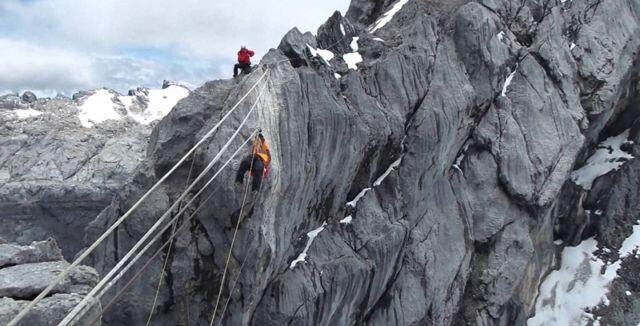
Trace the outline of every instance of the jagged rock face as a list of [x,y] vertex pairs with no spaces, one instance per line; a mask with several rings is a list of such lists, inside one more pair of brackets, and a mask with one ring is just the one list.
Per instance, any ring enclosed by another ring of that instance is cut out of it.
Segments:
[[[585,160],[590,148],[632,109],[629,105],[640,45],[639,5],[634,1],[601,2],[499,1],[407,1],[383,27],[372,26],[396,4],[389,1],[353,1],[346,19],[335,15],[319,29],[318,37],[293,30],[261,62],[271,68],[265,94],[243,135],[260,126],[273,152],[272,170],[258,196],[250,199],[233,254],[222,301],[230,300],[222,324],[279,325],[283,324],[454,325],[522,325],[533,312],[539,282],[555,264],[554,232],[560,234],[567,225],[558,219],[575,207],[578,189],[567,180],[571,171]],[[209,323],[244,190],[233,185],[233,171],[227,169],[212,187],[215,193],[174,243],[163,278],[154,324],[166,325]],[[153,130],[148,157],[135,180],[89,228],[95,238],[109,224],[213,126],[265,71],[259,69],[241,81],[210,81],[187,97]],[[191,165],[189,161],[92,257],[99,268],[106,270],[127,251],[184,188]],[[164,262],[160,258],[150,264],[149,277],[137,282],[105,317],[107,324],[144,323],[151,308],[153,294]],[[255,99],[255,93],[197,154],[191,179],[217,153]],[[307,232],[316,229],[317,237],[308,248],[306,261],[290,266],[307,245]],[[373,184],[399,158],[401,163],[381,182]],[[350,66],[348,55],[358,51],[364,61]],[[352,208],[344,206],[366,188],[371,188]],[[314,54],[321,49],[333,51],[333,56]],[[350,214],[352,223],[337,223]]]
[[[590,192],[573,184],[568,175],[584,163],[598,141],[632,127],[631,137],[638,143],[636,127],[640,41],[640,6],[636,0],[587,1],[373,1],[355,0],[344,18],[335,14],[314,35],[293,29],[262,60],[262,67],[270,67],[265,92],[242,135],[246,137],[254,128],[261,127],[273,153],[272,169],[258,196],[250,195],[231,261],[217,320],[230,325],[344,325],[523,325],[533,313],[540,280],[554,267],[558,246],[552,242],[559,237],[571,244],[594,234],[611,247],[619,246],[637,212],[637,161],[597,180]],[[23,198],[33,198],[40,205],[52,202],[29,187],[52,189],[43,193],[78,200],[67,205],[79,212],[65,215],[82,225],[88,223],[77,215],[94,213],[111,202],[87,228],[87,244],[96,238],[218,121],[242,97],[265,70],[259,68],[243,79],[208,82],[184,99],[154,129],[143,161],[145,141],[107,123],[98,128],[111,137],[86,133],[67,160],[42,160],[75,136],[64,134],[62,126],[49,134],[29,124],[12,122],[0,150],[0,180],[9,180],[1,189],[3,211],[20,212]],[[106,325],[146,324],[159,278],[161,286],[152,322],[157,325],[208,324],[211,316],[245,189],[232,184],[234,170],[226,169],[204,196],[214,192],[210,200],[197,199],[194,206],[204,205],[161,258],[151,262],[144,274],[104,316]],[[184,165],[91,256],[91,264],[104,274],[114,265],[219,151],[256,98],[258,88],[239,109]],[[614,299],[625,303],[596,312],[613,324],[638,324],[638,257],[626,257],[613,287]],[[84,166],[107,148],[107,138],[114,141],[112,156],[121,160],[98,177],[92,172],[105,164]],[[18,151],[32,140],[24,134],[53,136],[51,148],[27,155]],[[22,166],[33,166],[30,173],[61,175],[54,187],[23,177]],[[27,107],[16,94],[0,98],[0,107]],[[591,207],[607,211],[602,219],[593,219],[584,210]],[[3,223],[2,237],[18,227]],[[120,103],[119,110],[128,112],[137,107]],[[145,97],[145,90],[136,90],[130,96]],[[7,159],[13,154],[27,163]],[[78,94],[74,100],[80,101],[89,94]],[[130,144],[125,154],[119,144]],[[115,299],[113,290],[103,300]],[[634,291],[630,300],[623,291]]]
[[[25,307],[31,299],[37,296],[45,288],[66,268],[70,265],[62,256],[61,251],[55,240],[50,239],[46,241],[34,242],[27,246],[23,246],[12,244],[0,244],[0,324],[5,325]],[[99,277],[95,269],[87,266],[76,266],[70,273],[50,294],[37,304],[21,321],[18,325],[56,325],[82,300],[84,295],[97,284]],[[101,305],[96,299],[90,299],[86,315],[78,321],[78,325],[100,325]]]
[[[36,99],[26,92],[21,99],[14,95],[0,96],[0,220],[0,237],[8,241],[26,244],[38,239],[53,237],[60,241],[65,256],[70,259],[83,247],[84,235],[82,231],[111,200],[115,192],[128,183],[135,169],[144,156],[152,126],[136,121],[138,116],[143,117],[145,122],[152,122],[154,115],[143,116],[146,111],[151,111],[147,89],[139,89],[134,97],[115,96],[116,102],[100,103],[98,96],[109,91],[103,90],[78,93],[75,100],[62,97],[51,99]],[[130,111],[140,115],[123,115],[120,120],[107,120],[87,125],[94,113],[123,107],[118,98],[130,99]],[[183,87],[167,85],[181,89]]]

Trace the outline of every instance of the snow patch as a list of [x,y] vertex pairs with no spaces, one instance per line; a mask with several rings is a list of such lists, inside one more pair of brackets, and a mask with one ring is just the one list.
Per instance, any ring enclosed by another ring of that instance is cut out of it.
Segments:
[[352,215],[349,215],[347,216],[341,220],[340,219],[339,223],[344,224],[351,224],[352,220]]
[[44,112],[38,111],[30,108],[28,109],[18,109],[11,111],[10,112],[14,113],[18,118],[20,120],[28,119],[31,118],[36,117],[42,114]]
[[[125,115],[130,117],[140,124],[147,125],[166,116],[177,103],[180,100],[189,95],[189,90],[183,86],[175,85],[171,85],[163,89],[144,89],[144,91],[137,91],[138,94],[125,96],[117,94],[105,89],[100,89],[85,99],[83,104],[78,107],[79,113],[79,118],[83,127],[88,128],[92,127],[107,120],[118,120],[123,119]],[[133,106],[137,104],[141,106],[140,111],[133,110]],[[124,109],[125,113],[119,113],[117,109]]]
[[354,52],[357,52],[359,48],[358,45],[358,43],[359,37],[353,37],[352,39],[352,43],[351,41],[350,46]]
[[116,95],[105,89],[100,89],[86,99],[82,105],[78,107],[80,121],[83,127],[90,128],[97,124],[101,123],[107,120],[119,120],[123,118],[115,109],[113,100]]
[[307,45],[311,53],[314,57],[320,56],[328,65],[330,65],[329,61],[334,58],[335,55],[331,51],[318,48],[319,49],[314,49],[313,47],[308,44]]
[[515,75],[515,74],[517,71],[518,65],[516,65],[515,69],[510,73],[506,79],[504,84],[502,88],[501,96],[506,97],[506,95],[507,89]]
[[340,23],[340,29],[343,36],[346,36],[346,33],[344,27],[342,23]]
[[500,31],[497,35],[498,39],[501,41],[503,41],[505,35],[504,31]]
[[359,63],[363,61],[362,57],[358,52],[354,52],[352,53],[348,53],[343,55],[343,58],[347,65],[349,69],[352,69],[357,70],[357,63]]
[[576,46],[576,44],[575,43],[571,43],[570,46],[570,50],[573,50]]
[[384,42],[384,40],[378,37],[374,37],[376,38],[373,38],[373,40],[381,42]]
[[314,49],[311,45],[307,44],[307,46],[312,56],[318,56],[318,54],[315,48]]
[[464,174],[464,173],[460,167],[460,165],[462,162],[465,156],[465,154],[468,148],[469,144],[466,144],[463,148],[461,153],[460,153],[456,159],[456,160],[452,166],[454,168],[459,171],[463,176]]
[[317,52],[329,65],[329,61],[334,58],[334,55],[332,51],[321,49],[317,49]]
[[364,188],[354,199],[346,203],[346,206],[350,206],[354,208],[357,206],[357,202],[369,191],[373,188]]
[[561,245],[563,244],[563,240],[559,239],[557,240],[555,240],[554,243],[556,245]]
[[401,163],[403,157],[401,155],[401,157],[392,163],[388,168],[373,184],[374,188],[375,187],[379,186],[390,173],[396,169]]
[[632,234],[623,242],[619,252],[620,257],[623,258],[628,256],[632,254],[636,250],[640,250],[640,225],[634,225]]
[[296,265],[301,262],[306,262],[307,254],[308,251],[311,245],[320,232],[324,229],[327,224],[326,222],[322,222],[324,223],[319,227],[307,233],[307,235],[308,239],[305,247],[302,253],[299,254],[297,258],[293,261],[292,261],[290,265],[290,269],[294,269]]
[[629,291],[625,291],[625,293],[627,296],[631,296],[633,294]]
[[626,162],[634,157],[630,154],[619,149],[627,140],[629,134],[629,130],[627,130],[616,136],[608,138],[597,146],[595,153],[587,159],[587,163],[579,169],[571,172],[571,180],[576,184],[587,190],[591,189],[592,185],[596,178],[606,174],[613,170],[616,170]]
[[131,109],[135,96],[119,96],[118,98],[125,107],[129,116],[139,123],[145,125],[157,120],[161,119],[168,114],[178,101],[189,95],[189,90],[184,87],[176,85],[172,85],[164,89],[154,89],[148,90],[147,105],[143,112],[133,112]]
[[341,77],[341,75],[337,73],[334,73],[334,77],[339,80]]
[[[597,243],[593,238],[589,238],[575,247],[565,247],[563,251],[560,269],[549,274],[540,287],[540,294],[536,301],[536,314],[526,322],[528,326],[547,325],[585,325],[594,320],[593,314],[586,313],[585,309],[596,306],[602,303],[607,304],[608,300],[606,296],[610,282],[616,277],[616,273],[620,266],[619,262],[608,265],[593,254],[597,247]],[[599,273],[604,268],[604,274]]]
[[391,9],[384,13],[382,17],[376,21],[375,25],[374,26],[371,30],[370,32],[373,33],[377,31],[379,29],[383,27],[389,22],[390,22],[393,17],[409,0],[400,0],[394,4]]

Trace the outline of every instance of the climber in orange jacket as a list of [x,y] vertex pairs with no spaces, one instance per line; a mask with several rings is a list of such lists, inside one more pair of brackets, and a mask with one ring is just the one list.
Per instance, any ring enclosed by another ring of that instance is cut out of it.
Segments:
[[260,132],[254,142],[252,149],[252,154],[248,155],[242,160],[236,176],[236,183],[243,184],[244,176],[251,169],[252,181],[252,191],[259,191],[263,176],[269,165],[271,160],[270,155],[269,148],[264,137],[261,132]]

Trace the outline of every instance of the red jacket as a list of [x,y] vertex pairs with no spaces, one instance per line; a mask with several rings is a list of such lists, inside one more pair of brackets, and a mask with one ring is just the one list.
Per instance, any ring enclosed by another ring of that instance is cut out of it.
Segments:
[[250,58],[251,57],[255,54],[254,51],[250,50],[246,49],[248,50],[240,50],[237,54],[239,64],[240,63],[247,64],[251,63]]

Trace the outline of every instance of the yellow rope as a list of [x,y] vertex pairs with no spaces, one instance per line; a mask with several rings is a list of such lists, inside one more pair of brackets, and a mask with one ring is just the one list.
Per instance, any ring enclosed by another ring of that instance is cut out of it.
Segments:
[[[105,307],[103,306],[101,314],[95,317],[91,324],[92,325],[97,322],[100,317],[117,301],[133,283],[137,279],[141,276],[143,272],[147,269],[156,257],[168,246],[170,239],[168,239],[149,259],[145,264],[124,286]],[[257,133],[256,129],[248,138],[231,156],[222,166],[194,196],[194,198],[198,197],[208,186],[238,154],[246,144]],[[196,215],[213,196],[221,186],[221,184],[206,197],[197,207],[183,222],[177,229],[173,236],[174,236],[181,232]],[[140,253],[125,269],[122,273],[126,272],[141,255]],[[184,213],[184,208],[168,223],[171,224],[177,220],[178,215]],[[158,240],[159,234],[150,241],[153,243]],[[168,230],[168,226],[166,226],[159,232],[162,233]],[[96,298],[100,299],[105,294],[101,292]],[[150,247],[150,243],[143,250],[144,253]],[[192,204],[193,199],[187,204],[188,205]],[[119,278],[112,282],[116,283]]]
[[[158,283],[155,293],[154,299],[146,324],[148,326],[153,316],[159,295],[159,293],[164,277],[168,262],[172,249],[173,242],[175,237],[174,236],[177,228],[178,220],[175,220],[172,226],[170,237],[170,242],[168,247],[166,256],[164,261],[163,266],[160,272]],[[189,171],[188,177],[185,185],[185,189],[187,188],[191,179],[193,169],[197,152],[194,152],[191,165]],[[178,211],[182,210],[182,203],[180,203]]]
[[[245,189],[244,196],[240,211],[232,240],[228,253],[218,293],[214,310],[210,324],[210,326],[213,326],[216,314],[219,304],[226,277],[227,272],[230,259],[235,242],[237,234],[238,229],[242,219],[242,216],[246,202],[248,191],[250,181],[246,183]],[[251,162],[249,172],[252,172],[253,164],[255,158],[253,152],[251,154]],[[257,135],[256,137],[254,141],[257,141]]]

